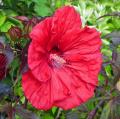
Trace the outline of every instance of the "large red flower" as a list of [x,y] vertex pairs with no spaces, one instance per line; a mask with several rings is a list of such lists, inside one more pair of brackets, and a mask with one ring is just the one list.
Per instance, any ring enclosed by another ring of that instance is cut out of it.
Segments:
[[64,109],[70,109],[77,106],[86,101],[94,95],[94,90],[98,82],[97,77],[98,79],[98,74],[100,69],[102,60],[101,59],[101,55],[100,50],[101,44],[100,33],[96,29],[87,27],[83,28],[82,29],[82,25],[79,13],[77,13],[73,7],[69,6],[65,6],[57,10],[52,17],[47,18],[35,26],[30,34],[32,41],[29,47],[28,52],[28,61],[29,71],[23,74],[22,79],[22,85],[24,93],[27,98],[36,108],[40,109],[49,110],[52,106],[56,106],[60,107]]

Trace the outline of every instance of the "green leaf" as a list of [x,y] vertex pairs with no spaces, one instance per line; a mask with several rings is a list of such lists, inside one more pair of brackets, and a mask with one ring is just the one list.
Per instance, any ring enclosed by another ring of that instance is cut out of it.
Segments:
[[44,16],[48,16],[52,13],[51,9],[43,4],[39,5],[35,5],[35,10],[38,15],[44,17]]
[[57,107],[53,107],[52,109],[52,113],[55,114],[58,109]]
[[57,0],[55,3],[55,7],[58,8],[64,5],[66,1],[67,0]]
[[23,28],[23,26],[21,22],[13,17],[8,17],[8,20],[15,25],[21,28]]
[[2,11],[0,11],[0,28],[2,26],[6,19],[6,16],[4,12]]
[[19,14],[15,13],[17,12],[9,9],[5,9],[4,12],[5,12],[7,17],[10,17],[8,16],[13,17],[14,17],[18,15]]
[[6,22],[0,27],[0,31],[2,32],[6,32],[12,27],[10,26],[14,26],[14,24],[8,21]]
[[109,101],[104,107],[102,113],[100,117],[100,119],[109,119],[109,117],[111,106],[111,101]]
[[43,117],[43,119],[54,119],[54,117],[52,117],[49,113],[45,113]]
[[52,14],[52,10],[51,10],[49,2],[46,0],[33,0],[35,3],[35,8],[34,9],[37,14],[37,15],[41,16],[45,17],[43,16],[48,16]]

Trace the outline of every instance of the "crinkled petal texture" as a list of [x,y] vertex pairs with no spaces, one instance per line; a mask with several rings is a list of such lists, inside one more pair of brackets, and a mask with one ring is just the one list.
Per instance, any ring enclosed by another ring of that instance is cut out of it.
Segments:
[[79,13],[77,13],[73,7],[69,6],[64,6],[56,11],[52,17],[47,18],[35,26],[30,34],[32,41],[29,47],[28,52],[28,59],[29,71],[23,74],[22,79],[22,85],[25,95],[32,105],[39,109],[48,110],[53,106],[57,106],[62,108],[66,110],[73,108],[80,105],[80,104],[85,102],[94,95],[94,90],[98,82],[97,77],[98,79],[98,74],[100,70],[102,61],[101,56],[100,50],[101,44],[100,33],[96,29],[87,27],[83,28],[82,29],[82,25]]

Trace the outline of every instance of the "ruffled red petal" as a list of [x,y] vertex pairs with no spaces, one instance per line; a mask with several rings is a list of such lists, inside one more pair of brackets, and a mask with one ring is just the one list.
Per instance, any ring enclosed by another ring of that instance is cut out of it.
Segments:
[[51,77],[51,69],[48,64],[47,61],[47,56],[45,55],[48,55],[42,52],[40,47],[42,47],[37,45],[39,44],[35,43],[31,43],[29,47],[28,54],[28,61],[29,67],[31,70],[31,71],[34,75],[39,81],[43,81],[44,82],[50,79]]
[[40,43],[43,48],[45,48],[47,43],[48,43],[49,39],[51,35],[51,30],[52,18],[50,17],[48,18],[46,18],[46,19],[42,21],[33,28],[29,36],[30,36],[31,39],[36,42]]
[[81,82],[82,86],[76,89],[75,90],[74,94],[70,96],[69,95],[66,99],[58,101],[55,102],[54,105],[60,107],[65,110],[71,109],[80,105],[83,103],[87,102],[88,100],[89,99],[94,96],[94,92],[95,86],[89,85],[87,87],[87,84],[82,83]]
[[45,83],[40,82],[32,75],[31,71],[28,72],[23,75],[22,80],[22,85],[25,95],[32,104],[34,106],[39,109],[49,110],[52,106],[57,106],[62,108],[66,110],[66,109],[70,109],[76,106],[78,106],[82,103],[87,101],[88,99],[94,95],[94,90],[95,86],[91,84],[84,82],[78,78],[80,78],[73,75],[68,69],[62,68],[64,69],[59,70],[55,70],[52,76],[53,76],[51,80],[52,81],[48,81]]
[[67,68],[63,68],[61,69],[57,71],[56,70],[56,75],[57,75],[59,79],[62,83],[64,85],[68,88],[68,89],[67,93],[66,91],[64,91],[65,93],[63,94],[68,95],[66,96],[68,97],[63,100],[53,101],[55,102],[54,105],[62,108],[66,110],[66,109],[70,109],[76,106],[78,106],[82,103],[87,101],[88,99],[94,95],[94,91],[95,85],[90,84],[83,81],[82,81],[80,76],[75,76],[73,71],[72,73],[68,68],[67,70]]
[[81,29],[76,29],[69,31],[66,35],[61,38],[60,47],[65,54],[87,54],[91,53],[89,54],[96,52],[94,51],[98,51],[99,52],[101,45],[100,33],[95,29],[94,28],[90,28],[86,26],[85,28]]
[[24,75],[22,77],[22,85],[24,93],[27,98],[33,106],[39,109],[42,109],[47,110],[51,108],[53,100],[52,99],[51,85],[50,81],[48,81],[45,83],[43,83],[39,81],[35,78],[31,72],[31,71],[26,72],[28,73],[24,73]]
[[[69,43],[65,41],[69,41],[70,44],[69,36],[70,37],[72,36],[73,37],[75,32],[82,27],[81,19],[80,18],[80,14],[76,12],[77,11],[73,8],[75,7],[68,6],[64,6],[66,7],[62,7],[62,8],[57,10],[52,18],[51,36],[51,38],[49,42],[48,41],[48,50],[50,49],[49,46],[50,48],[51,44],[53,44],[57,45],[62,51],[61,44],[65,45],[64,44],[67,45],[65,44],[70,45],[66,43]],[[66,37],[67,35],[68,37],[64,42],[63,44],[63,39],[65,37]],[[71,30],[72,32],[74,34],[71,34]],[[66,46],[65,47],[66,49]]]
[[[66,109],[70,109],[74,107],[78,106],[82,103],[85,102],[94,95],[94,90],[98,82],[97,78],[100,70],[102,60],[100,50],[101,44],[100,33],[93,28],[86,27],[84,28],[81,27],[81,22],[80,15],[76,12],[74,8],[69,6],[58,9],[52,17],[46,19],[34,27],[30,35],[32,41],[29,47],[28,54],[28,63],[30,70],[23,75],[22,80],[22,86],[25,94],[28,99],[32,104],[34,106],[39,109],[43,109],[45,110],[49,109],[53,106],[57,106]],[[52,52],[53,59],[50,59],[51,64],[49,64],[49,59]],[[54,55],[57,51],[61,52]],[[50,51],[54,49],[56,51]]]
[[73,8],[75,7],[69,6],[64,6],[66,7],[62,7],[62,8],[57,10],[54,15],[53,18],[52,25],[54,25],[54,27],[52,27],[52,33],[54,30],[54,33],[58,33],[60,37],[60,33],[61,34],[63,35],[70,30],[80,28],[82,27],[82,23],[81,21],[80,14],[76,12],[77,11]]

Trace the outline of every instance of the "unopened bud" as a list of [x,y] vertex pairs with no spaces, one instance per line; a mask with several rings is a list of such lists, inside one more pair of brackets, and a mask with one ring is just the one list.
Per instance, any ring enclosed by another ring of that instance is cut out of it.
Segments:
[[22,23],[27,22],[29,21],[28,17],[24,16],[18,16],[14,17],[18,20],[20,20]]
[[10,36],[11,40],[15,40],[20,38],[22,36],[22,32],[20,28],[16,27],[11,27],[8,32],[8,33]]

